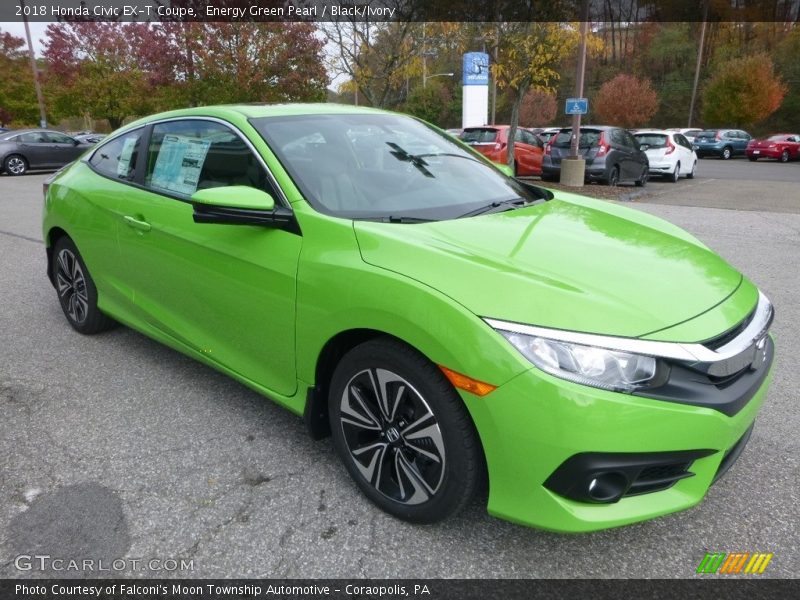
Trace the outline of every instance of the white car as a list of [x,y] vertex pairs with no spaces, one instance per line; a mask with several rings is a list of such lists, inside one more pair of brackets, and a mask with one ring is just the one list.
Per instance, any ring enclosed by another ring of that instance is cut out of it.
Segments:
[[649,171],[651,175],[660,175],[675,183],[683,175],[690,179],[694,177],[698,158],[690,141],[682,133],[668,130],[637,130],[633,135],[639,143],[640,147],[647,155],[649,162]]
[[687,139],[690,143],[694,144],[694,138],[704,129],[698,128],[668,128],[668,131],[677,132],[683,134]]

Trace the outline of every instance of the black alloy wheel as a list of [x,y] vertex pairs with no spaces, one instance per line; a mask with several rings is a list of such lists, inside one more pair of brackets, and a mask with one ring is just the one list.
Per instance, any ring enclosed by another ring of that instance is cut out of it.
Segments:
[[383,510],[399,518],[413,522],[428,523],[441,520],[460,510],[475,494],[482,471],[483,459],[474,426],[460,397],[438,368],[413,349],[391,338],[377,338],[356,347],[344,356],[336,369],[330,386],[329,413],[335,448],[350,474],[365,495]]

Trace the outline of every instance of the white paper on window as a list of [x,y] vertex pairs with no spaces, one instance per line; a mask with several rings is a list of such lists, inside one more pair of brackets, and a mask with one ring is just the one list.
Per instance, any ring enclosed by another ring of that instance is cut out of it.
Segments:
[[151,184],[155,187],[187,196],[191,195],[196,191],[201,171],[211,142],[200,138],[169,134],[164,136],[151,179]]
[[122,148],[117,165],[117,176],[122,177],[128,177],[131,167],[131,158],[139,138],[137,137],[130,137],[126,139]]

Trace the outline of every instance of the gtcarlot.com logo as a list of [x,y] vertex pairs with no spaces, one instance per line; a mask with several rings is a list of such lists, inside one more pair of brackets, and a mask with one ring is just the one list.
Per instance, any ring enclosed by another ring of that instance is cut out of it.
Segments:
[[696,570],[697,574],[763,574],[767,567],[773,557],[773,553],[746,553],[706,553]]

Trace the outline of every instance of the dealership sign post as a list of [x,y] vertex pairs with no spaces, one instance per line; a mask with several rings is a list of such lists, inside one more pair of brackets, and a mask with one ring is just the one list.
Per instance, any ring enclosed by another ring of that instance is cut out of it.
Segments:
[[488,118],[489,56],[486,52],[470,52],[463,55],[462,128],[486,125]]

